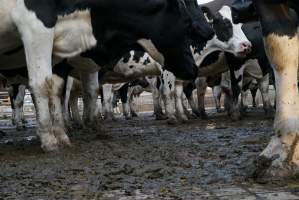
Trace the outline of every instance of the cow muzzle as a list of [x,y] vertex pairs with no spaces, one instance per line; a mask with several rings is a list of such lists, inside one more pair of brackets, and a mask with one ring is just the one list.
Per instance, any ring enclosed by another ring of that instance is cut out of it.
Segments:
[[238,49],[240,50],[238,51],[236,56],[239,57],[246,57],[246,54],[247,56],[250,52],[251,54],[252,48],[252,44],[249,42],[244,42],[240,43],[240,44]]

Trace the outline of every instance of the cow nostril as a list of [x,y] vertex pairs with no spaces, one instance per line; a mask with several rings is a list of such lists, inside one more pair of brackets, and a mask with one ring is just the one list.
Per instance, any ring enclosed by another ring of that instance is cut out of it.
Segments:
[[245,51],[251,51],[251,47],[252,48],[251,44],[247,43],[241,43],[241,48]]

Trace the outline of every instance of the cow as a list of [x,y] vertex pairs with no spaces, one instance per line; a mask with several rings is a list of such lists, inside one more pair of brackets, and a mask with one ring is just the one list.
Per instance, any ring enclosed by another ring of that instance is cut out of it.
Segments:
[[[162,75],[162,79],[166,78],[170,81],[161,81],[162,92],[165,102],[168,117],[170,123],[175,123],[176,119],[174,105],[177,105],[178,115],[181,121],[186,121],[187,119],[183,111],[183,107],[180,98],[174,98],[176,95],[180,97],[182,96],[182,91],[181,87],[182,81],[176,81],[174,76],[176,73],[172,74],[167,70],[167,66],[154,61],[154,59],[149,57],[150,56],[137,50],[132,50],[128,53],[124,54],[120,60],[113,66],[104,69],[106,72],[105,78],[109,80],[108,82],[116,81],[117,83],[121,79],[128,81],[132,79],[147,75],[154,76]],[[213,27],[216,31],[211,40],[194,41],[190,36],[190,43],[193,54],[193,58],[195,59],[198,66],[202,63],[209,54],[215,51],[226,51],[232,53],[237,56],[243,56],[251,51],[251,44],[243,33],[239,24],[232,24],[232,13],[229,6],[223,6],[215,15],[210,13],[208,8],[203,10],[210,16],[210,21],[212,20]],[[197,73],[202,75],[202,70]],[[107,83],[106,79],[102,81]],[[178,102],[174,103],[173,99]],[[214,73],[213,69],[210,73]],[[95,63],[97,58],[94,58]]]
[[271,139],[268,145],[258,157],[255,163],[255,169],[253,172],[253,178],[272,178],[270,177],[280,178],[291,177],[297,174],[299,165],[298,137],[299,128],[298,124],[299,116],[299,108],[298,87],[297,80],[299,56],[298,23],[299,6],[297,1],[293,0],[270,1],[262,0],[253,0],[248,3],[249,6],[244,7],[240,6],[236,10],[240,9],[245,12],[253,8],[256,10],[257,16],[261,23],[264,43],[266,52],[274,72],[276,89],[276,112],[274,124],[275,135]]
[[[225,63],[225,56],[224,51],[231,54],[237,57],[244,57],[251,52],[251,44],[241,28],[243,24],[233,23],[233,11],[231,7],[232,1],[225,0],[223,1],[213,1],[209,3],[201,5],[204,12],[215,30],[217,38],[222,41],[226,41],[226,43],[231,45],[234,51],[229,51],[226,49],[217,49],[210,48],[210,51],[205,54],[205,56],[201,56],[202,52],[201,47],[198,48],[194,47],[194,56],[196,60],[199,67],[199,78],[193,85],[189,84],[185,85],[184,91],[187,98],[190,104],[194,114],[204,119],[208,118],[204,108],[204,95],[206,90],[207,84],[204,82],[206,81],[204,77],[211,75],[220,74],[228,70],[228,66]],[[198,109],[192,97],[192,90],[197,88],[198,96]],[[234,112],[238,109],[234,109],[230,112]],[[243,42],[238,43],[241,38]]]
[[131,114],[133,118],[135,112],[131,113],[131,104],[130,106],[132,99],[132,89],[136,86],[140,86],[143,88],[149,87],[149,83],[144,79],[136,79],[138,80],[131,81],[127,83],[113,84],[103,84],[102,87],[103,92],[102,93],[103,100],[102,102],[104,109],[103,108],[104,114],[104,118],[110,120],[115,120],[115,118],[113,114],[113,102],[114,96],[119,96],[121,100],[122,104],[123,113],[126,120],[132,119],[131,118],[130,114]]
[[[274,127],[276,135],[272,137],[271,141],[261,154],[257,160],[257,169],[255,172],[255,176],[279,176],[277,177],[293,176],[299,166],[298,155],[298,131],[299,109],[298,86],[297,82],[299,49],[298,32],[298,22],[291,15],[291,13],[288,2],[295,9],[298,17],[299,11],[298,2],[294,1],[287,1],[269,2],[262,0],[260,1],[253,1],[259,17],[262,27],[266,52],[274,70],[276,86],[276,113]],[[267,166],[263,164],[267,162]]]
[[[240,119],[241,115],[239,108],[239,96],[242,90],[243,85],[244,72],[253,71],[262,71],[257,73],[263,75],[259,78],[259,85],[262,92],[264,103],[265,114],[270,117],[273,112],[272,106],[271,106],[268,94],[268,84],[266,83],[268,74],[273,72],[263,47],[263,43],[261,30],[259,22],[250,22],[242,25],[242,29],[247,37],[250,41],[252,45],[252,51],[245,56],[241,58],[234,55],[228,52],[215,54],[214,56],[209,58],[214,65],[219,66],[218,61],[221,65],[225,65],[230,72],[231,83],[230,87],[232,89],[230,93],[226,92],[226,94],[230,94],[233,96],[229,98],[234,102],[226,105],[232,105],[226,108],[229,108],[228,112],[232,119],[236,120]],[[199,103],[199,109],[202,116],[206,116],[204,109],[204,97],[206,85],[205,80],[201,79],[198,83],[199,84],[197,88],[199,91],[198,99]],[[253,65],[249,63],[253,62],[250,60],[257,60],[259,64]],[[254,76],[254,72],[249,75]]]
[[[43,0],[5,0],[0,3],[1,22],[0,29],[0,55],[12,51],[23,45],[25,52],[18,60],[14,60],[14,65],[18,61],[27,66],[29,75],[29,85],[36,101],[37,118],[38,124],[37,132],[41,141],[41,146],[44,151],[56,151],[61,146],[69,146],[71,142],[65,132],[58,98],[50,96],[57,92],[52,91],[58,81],[52,75],[52,55],[61,58],[73,57],[82,53],[87,57],[94,57],[95,62],[100,66],[110,65],[127,51],[141,46],[152,52],[163,65],[183,79],[187,79],[197,76],[197,69],[189,48],[188,40],[191,36],[194,40],[207,39],[213,36],[213,31],[205,20],[195,1],[191,0],[182,1],[170,0],[143,1],[137,0],[120,1],[116,0],[97,0],[71,1],[63,0],[59,1]],[[86,75],[86,84],[92,79],[97,77]],[[51,109],[55,112],[55,117],[50,114]],[[1,62],[6,62],[1,57]],[[8,66],[7,63],[0,66]],[[156,46],[157,50],[152,47]]]
[[26,90],[27,86],[22,84],[13,84],[9,86],[8,90],[8,94],[9,94],[12,111],[12,124],[15,125],[17,130],[19,131],[25,129],[25,119],[23,109],[24,99],[26,92]]

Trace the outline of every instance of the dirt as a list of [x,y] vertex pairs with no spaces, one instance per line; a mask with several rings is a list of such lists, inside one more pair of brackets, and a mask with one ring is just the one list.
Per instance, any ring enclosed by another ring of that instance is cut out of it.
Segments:
[[73,144],[72,148],[64,149],[59,153],[46,154],[41,151],[39,141],[35,134],[35,129],[29,129],[17,133],[14,129],[8,129],[0,133],[0,199],[127,199],[132,196],[136,199],[196,199],[195,188],[208,188],[212,186],[224,184],[251,184],[251,181],[246,179],[248,172],[248,166],[252,161],[265,147],[273,133],[272,120],[265,117],[262,110],[254,111],[250,110],[249,115],[239,122],[233,122],[224,114],[209,113],[209,120],[192,120],[185,124],[174,126],[167,125],[165,121],[155,121],[151,114],[145,114],[136,119],[128,121],[119,118],[117,122],[104,122],[106,133],[99,133],[83,130],[76,130],[69,133]]

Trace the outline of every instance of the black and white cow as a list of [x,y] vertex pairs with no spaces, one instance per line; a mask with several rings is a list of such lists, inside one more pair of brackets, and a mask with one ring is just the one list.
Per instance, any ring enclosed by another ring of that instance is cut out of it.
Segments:
[[[252,3],[251,8],[255,8],[262,27],[263,37],[266,51],[274,72],[276,88],[276,114],[274,124],[275,136],[272,137],[268,145],[259,156],[256,162],[256,169],[254,172],[254,177],[276,177],[274,178],[295,176],[298,172],[299,162],[298,148],[299,118],[298,77],[299,51],[298,28],[298,22],[299,6],[297,1],[293,0],[267,1],[265,0],[254,0],[249,2],[248,11],[250,7],[250,3]],[[239,8],[244,12],[247,10],[241,5]],[[290,8],[294,9],[293,12]]]
[[[231,80],[231,84],[232,92],[225,94],[233,94],[230,98],[233,102],[226,105],[230,105],[228,111],[233,120],[238,120],[241,116],[239,109],[239,96],[242,90],[243,84],[243,74],[245,67],[251,63],[250,59],[257,59],[259,64],[261,67],[263,75],[264,76],[271,72],[271,68],[265,53],[263,46],[262,36],[259,24],[256,22],[251,22],[253,23],[238,24],[252,44],[252,51],[242,57],[237,57],[233,54],[225,51],[225,54],[219,52],[215,52],[214,55],[210,54],[210,55],[206,60],[213,65],[218,66],[218,69],[220,69],[219,64],[223,66],[228,66],[224,69],[229,69],[231,74],[230,76]],[[195,112],[199,112],[201,117],[205,118],[204,100],[204,96],[207,85],[203,77],[197,81],[198,99],[199,108]],[[272,110],[269,99],[268,94],[268,85],[264,82],[268,80],[266,76],[264,79],[260,79],[259,84],[261,92],[262,91],[264,103],[264,107],[267,114],[271,114]],[[227,5],[232,6],[234,1],[223,0],[218,1],[214,1],[210,3],[203,5],[203,9],[217,10],[220,6]],[[235,11],[232,8],[233,19]],[[213,15],[213,12],[208,15]],[[250,68],[250,66],[246,69]]]
[[[138,48],[137,43],[138,39],[144,48],[149,42],[143,39],[150,39],[163,55],[160,60],[168,69],[174,71],[180,78],[187,79],[197,76],[197,69],[191,55],[188,42],[190,37],[196,40],[211,38],[213,31],[205,21],[202,13],[197,9],[196,2],[192,0],[181,1],[171,0],[144,1],[136,0],[121,1],[115,0],[93,0],[71,1],[63,0],[59,1],[45,0],[5,0],[0,3],[1,22],[0,27],[0,54],[11,51],[24,45],[25,55],[21,55],[21,59],[14,59],[7,64],[5,58],[0,58],[1,68],[10,64],[16,64],[19,60],[23,65],[27,64],[29,75],[29,85],[36,101],[36,105],[38,124],[37,132],[41,140],[42,148],[46,151],[53,151],[58,149],[60,145],[70,145],[69,137],[65,134],[61,111],[58,98],[50,97],[55,91],[50,92],[53,88],[57,81],[52,76],[52,54],[62,58],[72,57],[89,50],[84,56],[93,57],[98,66],[104,66],[116,60],[131,49]],[[53,107],[56,113],[55,117],[49,114]],[[89,79],[96,78],[91,76],[87,76],[87,84]],[[152,45],[146,48],[151,50]]]
[[[177,105],[178,115],[183,121],[188,120],[184,113],[181,98],[173,98],[176,96],[181,97],[183,93],[182,85],[182,81],[176,81],[176,78],[169,71],[165,70],[166,66],[162,66],[160,63],[156,62],[147,54],[135,50],[123,55],[122,59],[119,60],[116,65],[104,70],[106,74],[104,82],[119,82],[121,79],[126,81],[147,75],[154,76],[162,75],[162,82],[161,86],[163,91],[161,92],[164,98],[169,121],[176,121],[174,105]],[[216,51],[226,51],[232,53],[237,56],[243,56],[250,52],[251,48],[251,44],[243,33],[239,24],[233,24],[232,19],[232,12],[230,6],[222,6],[215,16],[210,14],[209,10],[205,11],[212,16],[209,20],[213,20],[213,27],[216,33],[211,40],[201,40],[201,42],[191,40],[192,42],[191,48],[193,51],[193,56],[196,60],[196,64],[199,65],[203,62],[208,55]],[[211,71],[210,73],[215,73],[215,69]],[[198,71],[201,76],[203,71]],[[176,104],[172,99],[176,99]]]
[[102,96],[103,114],[105,119],[110,120],[115,120],[115,118],[113,112],[113,101],[115,96],[119,96],[120,99],[122,103],[122,108],[125,119],[128,120],[135,116],[137,114],[131,111],[132,106],[131,105],[133,99],[132,95],[132,89],[137,86],[141,86],[142,88],[146,88],[150,85],[149,84],[145,79],[136,79],[138,80],[131,81],[127,83],[113,84],[103,84],[102,87]]
[[[216,36],[220,41],[226,41],[226,44],[230,44],[231,48],[235,51],[228,51],[227,49],[223,49],[227,53],[229,53],[236,57],[243,57],[251,52],[251,43],[243,32],[242,28],[242,24],[234,23],[233,20],[233,11],[231,7],[232,1],[223,0],[225,1],[213,1],[209,3],[201,5],[204,12],[215,30]],[[204,103],[204,97],[206,90],[207,85],[206,81],[206,77],[211,76],[219,75],[224,72],[228,70],[226,63],[225,53],[221,49],[217,49],[209,48],[210,52],[206,52],[206,56],[201,56],[202,52],[202,47],[194,47],[194,56],[196,60],[199,67],[199,74],[200,78],[196,80],[195,84],[186,84],[184,90],[188,100],[194,113],[204,119],[208,117],[205,112]],[[197,88],[198,96],[198,109],[192,97],[192,90]],[[241,41],[243,42],[236,42]]]

